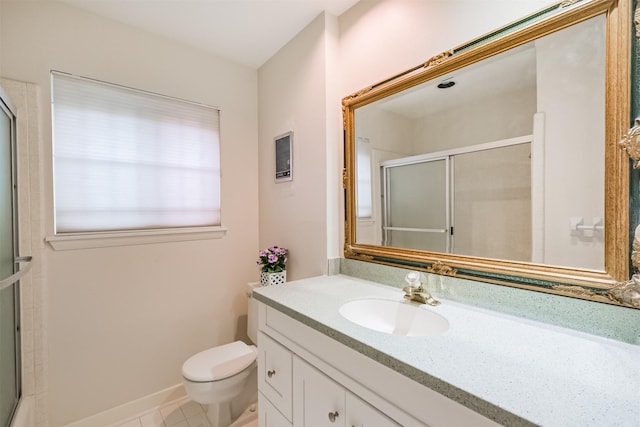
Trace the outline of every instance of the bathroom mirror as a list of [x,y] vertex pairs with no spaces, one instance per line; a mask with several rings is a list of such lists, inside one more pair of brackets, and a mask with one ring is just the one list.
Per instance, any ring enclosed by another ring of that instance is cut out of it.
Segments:
[[630,124],[629,53],[631,18],[629,1],[581,0],[559,2],[535,14],[434,57],[420,65],[344,98],[345,163],[344,184],[346,195],[345,257],[427,271],[605,302],[621,303],[611,298],[610,289],[629,278],[629,160],[619,144]]

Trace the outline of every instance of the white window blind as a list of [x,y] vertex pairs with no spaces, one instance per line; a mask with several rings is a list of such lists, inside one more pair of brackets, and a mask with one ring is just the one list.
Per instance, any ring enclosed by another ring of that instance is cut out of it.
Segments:
[[114,85],[54,72],[52,76],[52,99],[55,213],[56,233],[111,231],[220,225],[220,167],[219,144],[219,110],[214,108]]

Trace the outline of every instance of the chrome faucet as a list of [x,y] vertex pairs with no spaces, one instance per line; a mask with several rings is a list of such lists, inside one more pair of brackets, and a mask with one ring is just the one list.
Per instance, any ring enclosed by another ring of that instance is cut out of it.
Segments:
[[402,289],[405,293],[404,298],[422,304],[427,304],[432,306],[436,306],[440,304],[440,302],[434,299],[430,294],[423,286],[420,280],[420,272],[411,271],[405,276],[405,280],[409,285]]

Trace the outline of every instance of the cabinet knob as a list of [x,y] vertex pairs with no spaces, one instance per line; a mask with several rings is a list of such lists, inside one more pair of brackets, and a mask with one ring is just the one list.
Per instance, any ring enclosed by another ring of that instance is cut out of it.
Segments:
[[329,417],[330,422],[334,423],[338,417],[339,415],[340,414],[336,411],[334,412],[330,412],[328,415],[328,419]]
[[276,374],[276,371],[274,370],[271,370],[267,371],[267,375],[270,379],[271,378]]

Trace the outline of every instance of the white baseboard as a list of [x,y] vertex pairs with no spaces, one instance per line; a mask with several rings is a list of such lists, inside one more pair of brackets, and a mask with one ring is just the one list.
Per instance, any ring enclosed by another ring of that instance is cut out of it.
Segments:
[[161,391],[107,410],[75,422],[66,425],[65,427],[107,427],[115,424],[135,417],[150,411],[163,405],[181,398],[186,397],[186,393],[181,383]]

